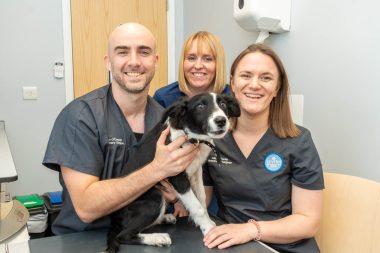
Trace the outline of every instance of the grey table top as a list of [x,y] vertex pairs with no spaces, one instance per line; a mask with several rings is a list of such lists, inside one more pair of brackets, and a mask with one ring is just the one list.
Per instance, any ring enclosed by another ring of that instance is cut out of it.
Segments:
[[[122,245],[119,252],[138,253],[210,253],[214,252],[233,253],[272,253],[276,251],[270,249],[269,247],[258,242],[250,242],[246,244],[231,247],[223,250],[215,249],[209,249],[203,245],[203,236],[199,229],[195,227],[193,223],[186,218],[178,218],[176,225],[159,225],[149,229],[150,232],[165,232],[170,234],[173,244],[169,247],[157,247],[141,245]],[[104,251],[106,247],[106,237],[107,231],[103,230],[97,230],[56,236],[29,240],[30,253],[78,253],[91,253]]]

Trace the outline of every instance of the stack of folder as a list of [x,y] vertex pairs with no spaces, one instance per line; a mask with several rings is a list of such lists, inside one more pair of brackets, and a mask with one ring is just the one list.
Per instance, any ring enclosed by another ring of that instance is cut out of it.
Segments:
[[36,194],[32,194],[30,195],[16,196],[15,199],[17,200],[26,207],[29,212],[30,215],[38,214],[46,212],[46,209],[44,205],[44,201]]
[[62,203],[62,195],[61,191],[57,191],[53,192],[47,192],[42,195],[44,196],[42,196],[48,209],[48,211],[52,211],[53,212],[58,211],[61,209]]
[[33,240],[35,238],[43,237],[47,227],[48,213],[43,200],[38,194],[31,194],[29,195],[17,196],[14,198],[24,205],[27,209],[30,215],[27,224],[29,234]]
[[56,191],[54,192],[47,192],[42,195],[42,199],[43,198],[49,215],[48,216],[48,225],[47,236],[48,236],[52,235],[51,228],[52,225],[55,219],[59,213],[61,209],[62,205],[62,192],[60,191]]

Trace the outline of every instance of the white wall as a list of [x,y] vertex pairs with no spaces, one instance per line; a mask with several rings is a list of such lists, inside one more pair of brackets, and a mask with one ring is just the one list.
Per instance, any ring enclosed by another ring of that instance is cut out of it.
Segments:
[[[63,61],[62,15],[61,0],[20,0],[14,1],[0,0],[0,29],[1,33],[0,48],[0,119],[4,120],[9,143],[18,174],[18,181],[6,184],[6,189],[14,195],[30,193],[40,193],[60,189],[57,173],[45,168],[41,165],[49,134],[55,119],[65,103],[65,89],[63,80],[54,79],[52,69],[54,61]],[[38,90],[38,100],[22,100],[22,86],[36,86]]]
[[[364,177],[380,181],[380,166],[378,162],[380,153],[380,111],[380,77],[379,73],[380,61],[380,28],[376,19],[380,5],[380,1],[370,0],[353,0],[349,1],[341,0],[292,0],[291,30],[289,33],[271,36],[266,43],[274,48],[281,57],[287,69],[290,79],[292,93],[304,94],[304,126],[310,129],[322,160],[325,171],[345,173]],[[238,53],[248,45],[254,42],[258,34],[243,31],[233,19],[233,0],[189,0],[184,2],[184,35],[186,36],[198,30],[209,30],[220,37],[226,50],[228,69]]]

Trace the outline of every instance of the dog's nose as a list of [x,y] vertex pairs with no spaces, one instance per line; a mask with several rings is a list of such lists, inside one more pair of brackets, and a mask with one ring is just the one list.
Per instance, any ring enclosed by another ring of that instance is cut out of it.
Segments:
[[219,128],[221,128],[225,126],[226,124],[226,118],[222,116],[219,116],[215,118],[214,121]]

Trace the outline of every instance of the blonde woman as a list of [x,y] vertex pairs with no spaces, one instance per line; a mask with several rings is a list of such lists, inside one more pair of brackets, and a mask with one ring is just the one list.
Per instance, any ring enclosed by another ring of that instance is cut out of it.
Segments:
[[182,97],[190,97],[205,92],[226,93],[230,94],[230,89],[226,82],[226,72],[224,50],[222,45],[217,37],[211,33],[206,31],[199,31],[188,37],[183,46],[179,63],[179,70],[178,81],[163,87],[157,90],[153,97],[159,104],[166,108]]

